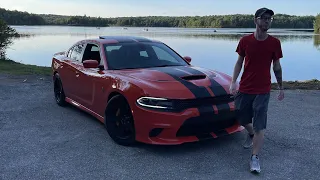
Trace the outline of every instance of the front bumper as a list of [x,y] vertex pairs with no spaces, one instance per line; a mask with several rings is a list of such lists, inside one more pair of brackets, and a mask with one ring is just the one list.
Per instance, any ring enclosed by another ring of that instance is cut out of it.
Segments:
[[209,106],[198,108],[189,108],[181,112],[163,112],[144,108],[136,104],[132,109],[136,131],[136,139],[137,141],[149,144],[153,144],[172,145],[198,141],[205,139],[216,138],[220,136],[227,135],[243,130],[243,126],[240,126],[236,118],[236,114],[233,101],[218,108],[215,106]]

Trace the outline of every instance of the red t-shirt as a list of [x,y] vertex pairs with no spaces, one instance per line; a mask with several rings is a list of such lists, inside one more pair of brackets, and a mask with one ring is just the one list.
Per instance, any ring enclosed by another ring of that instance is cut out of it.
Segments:
[[283,57],[282,53],[281,44],[279,40],[269,34],[267,39],[263,41],[260,41],[255,38],[253,32],[252,34],[242,37],[237,47],[236,51],[240,56],[245,57],[244,64],[244,70],[241,78],[240,83],[239,91],[243,93],[254,94],[262,94],[270,92],[271,88],[271,75],[270,70],[272,61],[279,59]]

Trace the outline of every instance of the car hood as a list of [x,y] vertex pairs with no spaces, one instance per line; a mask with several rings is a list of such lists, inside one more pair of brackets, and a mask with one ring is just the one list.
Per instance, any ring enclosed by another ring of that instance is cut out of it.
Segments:
[[229,84],[230,86],[231,77],[223,73],[216,71],[198,67],[192,66],[171,66],[167,67],[160,67],[141,69],[116,71],[123,76],[131,77],[138,81],[142,82],[152,88],[158,90],[173,90],[180,91],[178,90],[188,89],[192,91],[196,91],[200,88],[204,88],[211,89],[215,95],[219,95],[228,94]]
[[216,78],[222,74],[222,73],[208,69],[191,66],[170,66],[166,67],[162,67],[150,68],[142,69],[126,70],[116,71],[120,74],[125,76],[129,76],[133,78],[149,81],[164,82],[168,82],[177,81],[177,77],[178,78],[186,80],[202,80],[206,78],[207,77],[212,77]]

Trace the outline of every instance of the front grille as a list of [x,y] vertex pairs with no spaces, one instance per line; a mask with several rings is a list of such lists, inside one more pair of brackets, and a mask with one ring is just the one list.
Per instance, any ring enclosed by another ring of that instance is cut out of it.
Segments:
[[236,112],[234,111],[230,111],[219,114],[221,113],[214,115],[212,118],[208,118],[208,116],[203,116],[193,117],[185,121],[178,131],[176,135],[177,137],[186,136],[197,136],[213,132],[214,133],[220,133],[222,129],[223,130],[234,125],[236,122]]
[[234,101],[233,96],[231,95],[224,95],[222,96],[211,97],[205,98],[190,99],[180,100],[173,100],[173,104],[174,108],[176,111],[181,111],[190,108],[195,108],[203,106],[209,106],[216,105],[227,104]]

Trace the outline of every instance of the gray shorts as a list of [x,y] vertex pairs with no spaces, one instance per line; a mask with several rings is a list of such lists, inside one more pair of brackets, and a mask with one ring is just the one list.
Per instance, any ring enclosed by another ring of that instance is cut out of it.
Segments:
[[239,92],[235,95],[235,106],[237,114],[237,117],[241,125],[244,126],[250,123],[253,123],[253,127],[255,131],[259,131],[265,129],[266,129],[267,121],[267,114],[269,101],[270,97],[270,93],[264,94],[257,94],[259,95],[251,94],[246,94]]

